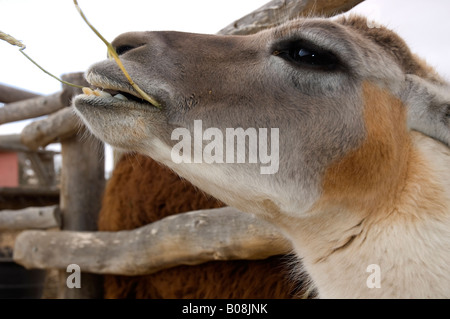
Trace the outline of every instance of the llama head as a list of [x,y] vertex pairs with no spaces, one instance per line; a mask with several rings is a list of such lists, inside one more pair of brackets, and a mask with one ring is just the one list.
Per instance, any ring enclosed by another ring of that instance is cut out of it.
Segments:
[[[121,34],[113,43],[132,78],[142,89],[161,103],[162,110],[141,100],[113,61],[106,60],[93,65],[86,73],[87,80],[102,93],[78,95],[74,103],[77,112],[95,136],[116,147],[146,154],[163,163],[204,190],[228,204],[246,211],[262,214],[269,218],[281,216],[304,217],[323,195],[324,188],[363,192],[360,198],[382,196],[379,175],[395,176],[400,173],[396,163],[407,143],[409,131],[416,130],[449,144],[449,86],[411,52],[397,35],[383,27],[374,28],[361,16],[333,20],[317,18],[294,20],[278,27],[247,36],[222,36],[167,32],[138,32]],[[190,147],[183,147],[184,160],[174,162],[173,149],[180,151],[180,135]],[[239,155],[238,138],[246,142]],[[227,131],[235,134],[227,145]],[[270,164],[273,169],[264,173],[261,169]],[[235,151],[227,158],[228,147]],[[270,155],[273,163],[263,162]]]

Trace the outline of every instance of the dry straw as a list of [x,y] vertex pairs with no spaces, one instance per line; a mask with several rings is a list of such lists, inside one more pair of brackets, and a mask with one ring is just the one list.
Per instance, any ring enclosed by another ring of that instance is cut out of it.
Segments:
[[76,7],[81,16],[86,23],[91,29],[104,43],[107,47],[108,51],[108,55],[113,58],[131,85],[142,98],[158,108],[162,108],[161,107],[160,103],[143,91],[132,79],[126,70],[119,57],[114,47],[99,33],[87,19],[83,12],[79,6],[77,0],[73,0]]
[[[104,43],[107,47],[108,51],[108,56],[114,59],[117,64],[127,79],[130,84],[142,98],[150,103],[156,107],[161,108],[161,104],[152,97],[142,90],[132,79],[126,70],[115,49],[93,26],[87,19],[83,12],[78,4],[77,0],[73,0],[74,3],[78,11],[85,22],[91,29]],[[26,47],[22,42],[16,39],[12,36],[1,31],[0,32],[0,39],[5,41],[12,45],[17,46],[20,48],[19,50],[23,55],[40,69],[47,74],[59,81],[65,84],[79,88],[84,88],[78,85],[67,82],[60,79],[47,71],[43,68],[27,55],[24,51]]]
[[26,47],[22,42],[16,39],[12,36],[1,31],[0,32],[0,39],[5,41],[12,45],[17,46],[21,49],[18,50],[29,60],[40,69],[45,73],[49,75],[62,83],[66,84],[67,85],[79,88],[83,88],[84,87],[74,84],[70,83],[60,79],[43,68],[25,53],[24,51]]

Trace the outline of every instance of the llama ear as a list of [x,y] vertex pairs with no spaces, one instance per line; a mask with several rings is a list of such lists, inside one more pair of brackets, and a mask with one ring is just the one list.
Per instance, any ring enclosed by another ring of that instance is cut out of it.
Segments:
[[406,75],[406,85],[402,99],[406,104],[408,108],[408,124],[411,129],[418,131],[442,142],[450,147],[450,84],[432,82],[414,75]]

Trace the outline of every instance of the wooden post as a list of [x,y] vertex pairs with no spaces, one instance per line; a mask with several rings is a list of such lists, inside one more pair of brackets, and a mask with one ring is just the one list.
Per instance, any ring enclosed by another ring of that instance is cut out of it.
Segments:
[[[92,231],[97,230],[97,220],[101,205],[101,199],[104,187],[104,147],[102,143],[93,137],[86,139],[80,136],[76,136],[65,140],[61,142],[62,158],[62,166],[60,207],[62,212],[62,230]],[[59,298],[72,299],[102,298],[102,278],[96,275],[84,273],[81,274],[81,289],[75,288],[69,289],[66,285],[66,279],[70,274],[63,270],[60,277],[61,283],[59,294]]]
[[[97,220],[101,205],[101,200],[104,188],[105,181],[104,176],[104,144],[97,139],[81,129],[80,134],[61,141],[62,164],[61,187],[60,202],[62,230],[93,231],[97,230]],[[70,299],[80,299],[103,298],[102,283],[102,277],[97,275],[81,273],[81,288],[67,288],[66,281],[70,274],[65,271],[60,271],[60,277],[59,298]],[[72,83],[76,78],[67,79],[70,75],[64,78]],[[78,82],[82,85],[86,85],[82,80]]]

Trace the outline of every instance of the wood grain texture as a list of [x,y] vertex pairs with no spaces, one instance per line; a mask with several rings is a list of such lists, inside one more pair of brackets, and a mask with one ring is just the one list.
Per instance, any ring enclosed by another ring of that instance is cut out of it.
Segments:
[[27,267],[44,269],[53,268],[64,269],[71,263],[78,264],[83,272],[102,274],[137,275],[151,274],[161,270],[180,265],[194,265],[213,260],[241,260],[264,259],[274,255],[289,253],[291,248],[287,240],[271,225],[250,214],[245,214],[229,207],[208,210],[204,210],[171,216],[151,224],[129,231],[107,232],[59,232],[29,231],[23,232],[18,236],[14,250],[14,260]]

